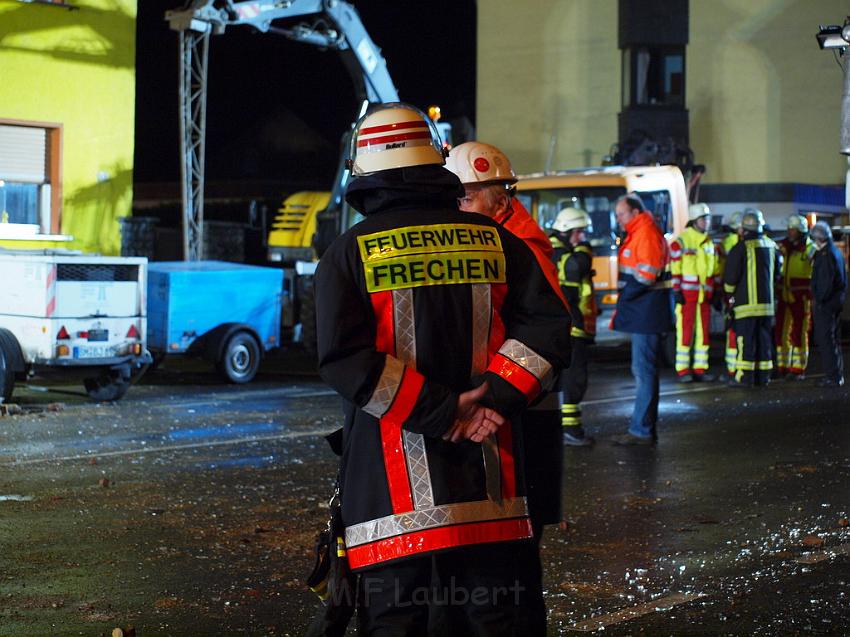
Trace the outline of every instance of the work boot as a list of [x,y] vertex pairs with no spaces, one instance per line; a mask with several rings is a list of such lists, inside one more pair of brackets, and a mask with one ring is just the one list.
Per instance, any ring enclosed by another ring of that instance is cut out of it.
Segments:
[[579,427],[570,427],[570,429],[578,429],[578,431],[571,431],[566,428],[563,431],[563,444],[567,446],[584,447],[592,446],[595,441],[593,437],[586,435],[584,431]]
[[690,383],[694,381],[694,376],[690,373],[684,373],[686,374],[679,375],[677,379],[679,383]]
[[704,373],[694,373],[693,378],[695,382],[711,382],[715,380],[715,375],[706,372]]
[[802,381],[806,379],[805,373],[799,373],[789,372],[783,379],[790,382],[797,381]]

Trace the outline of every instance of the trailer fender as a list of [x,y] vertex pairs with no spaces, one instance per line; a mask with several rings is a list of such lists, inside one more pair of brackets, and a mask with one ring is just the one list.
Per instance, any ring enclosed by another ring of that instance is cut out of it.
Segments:
[[203,342],[203,357],[208,360],[214,363],[218,363],[224,353],[224,347],[232,335],[241,331],[248,332],[256,341],[260,348],[260,354],[262,357],[262,341],[256,330],[249,325],[240,323],[224,323],[203,335],[200,340]]

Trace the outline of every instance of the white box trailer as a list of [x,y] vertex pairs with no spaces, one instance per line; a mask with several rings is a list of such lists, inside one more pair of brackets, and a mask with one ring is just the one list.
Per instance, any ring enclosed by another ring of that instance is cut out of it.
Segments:
[[96,400],[116,400],[124,395],[134,376],[142,373],[151,360],[146,344],[146,313],[147,259],[135,257],[105,257],[52,252],[0,251],[0,374],[0,397],[7,402],[11,397],[15,381],[37,376],[80,377],[89,395]]

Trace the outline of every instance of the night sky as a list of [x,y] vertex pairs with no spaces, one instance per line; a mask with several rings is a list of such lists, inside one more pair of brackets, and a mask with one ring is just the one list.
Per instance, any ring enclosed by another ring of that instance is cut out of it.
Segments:
[[[330,185],[337,160],[340,136],[356,115],[358,107],[350,78],[335,51],[325,51],[272,34],[260,34],[247,27],[235,27],[211,39],[207,125],[207,180],[262,179],[284,179]],[[355,0],[354,4],[374,42],[380,47],[401,98],[423,108],[432,103],[440,104],[447,119],[464,115],[475,122],[475,0],[433,0],[429,2]],[[165,10],[181,7],[180,0],[140,0],[138,10],[135,182],[172,182],[179,180],[177,100],[177,33],[170,31],[164,17]]]

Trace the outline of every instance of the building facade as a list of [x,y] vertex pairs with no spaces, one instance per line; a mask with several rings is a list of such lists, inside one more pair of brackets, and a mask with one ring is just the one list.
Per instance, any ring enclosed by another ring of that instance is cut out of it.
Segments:
[[727,212],[744,205],[760,205],[777,220],[793,211],[845,212],[843,189],[848,161],[838,152],[842,74],[831,52],[819,50],[815,37],[819,24],[841,23],[849,11],[846,2],[828,0],[812,3],[805,0],[649,0],[535,0],[521,5],[505,0],[478,3],[478,56],[477,125],[479,138],[503,147],[522,173],[597,165],[610,154],[611,146],[639,126],[658,133],[656,124],[678,138],[683,130],[697,162],[706,166],[700,197]]
[[0,0],[0,159],[0,246],[8,248],[65,247],[109,255],[120,254],[119,218],[130,214],[132,199],[135,99],[136,0],[34,0],[27,2]]

